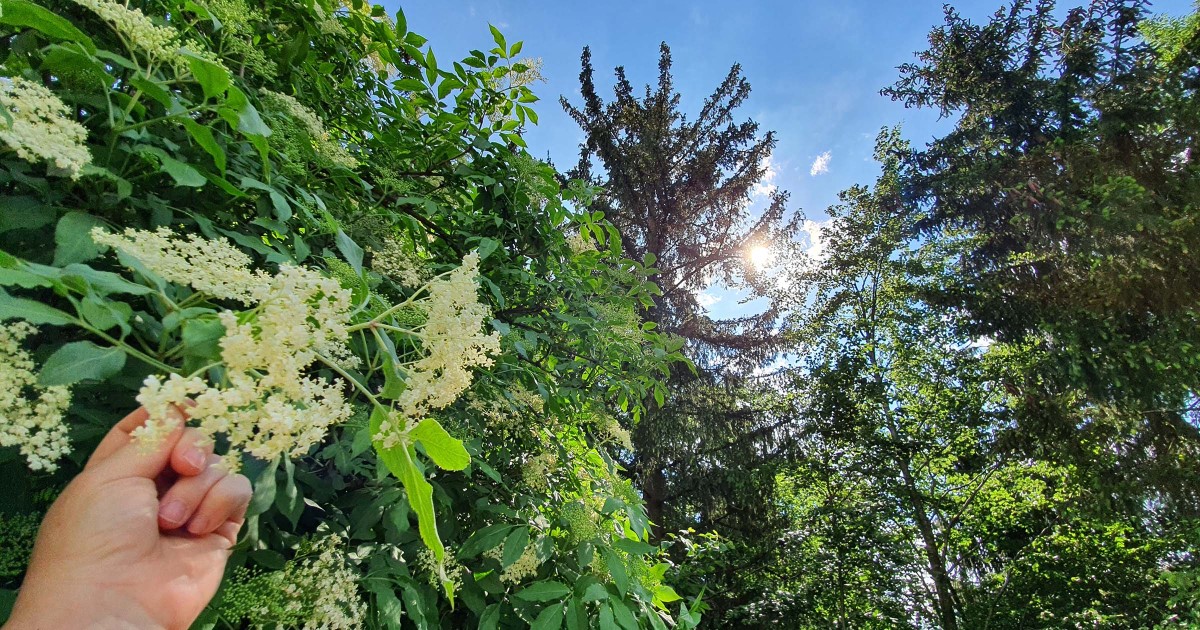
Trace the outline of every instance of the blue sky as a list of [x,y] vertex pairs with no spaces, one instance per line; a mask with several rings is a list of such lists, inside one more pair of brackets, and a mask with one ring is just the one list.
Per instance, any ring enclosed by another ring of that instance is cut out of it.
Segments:
[[[584,45],[591,46],[600,96],[611,99],[612,68],[622,64],[635,88],[656,80],[659,42],[665,41],[672,47],[674,80],[685,112],[694,112],[737,61],[754,90],[738,116],[758,121],[762,130],[775,130],[779,142],[773,155],[774,185],[791,192],[790,207],[817,221],[825,218],[824,209],[836,201],[837,192],[857,183],[872,183],[879,170],[870,158],[874,139],[880,127],[901,124],[906,137],[919,146],[948,125],[932,112],[908,110],[878,93],[897,78],[897,67],[925,48],[927,32],[942,21],[942,0],[805,0],[793,2],[714,1],[686,2],[536,2],[504,0],[466,0],[400,4],[383,1],[391,13],[402,5],[410,30],[425,35],[441,60],[459,59],[472,49],[488,50],[494,45],[487,25],[500,27],[510,42],[525,41],[521,56],[542,57],[546,82],[535,86],[540,124],[525,135],[532,154],[551,158],[561,170],[574,165],[583,135],[557,104],[560,94],[578,104],[579,55]],[[953,3],[961,14],[980,23],[1003,4],[1001,0],[960,0]],[[1159,0],[1151,11],[1181,15],[1190,10],[1189,0]],[[735,297],[725,294],[710,310],[718,317],[737,312]],[[821,155],[828,154],[824,171],[812,167]]]

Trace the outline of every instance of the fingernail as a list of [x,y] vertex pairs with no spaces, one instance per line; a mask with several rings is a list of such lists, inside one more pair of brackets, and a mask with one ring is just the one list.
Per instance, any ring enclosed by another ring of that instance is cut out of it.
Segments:
[[198,470],[204,470],[206,462],[206,455],[202,452],[193,448],[184,458],[186,462]]
[[177,526],[182,523],[186,515],[186,507],[180,500],[171,500],[160,506],[159,517],[166,522]]

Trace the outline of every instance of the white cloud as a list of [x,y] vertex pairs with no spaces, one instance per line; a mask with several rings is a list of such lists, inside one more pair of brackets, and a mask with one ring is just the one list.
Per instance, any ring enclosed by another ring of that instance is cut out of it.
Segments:
[[809,245],[805,252],[808,257],[816,261],[823,261],[828,257],[827,244],[825,233],[830,226],[830,221],[817,222],[806,219],[801,228],[806,234],[808,239]]
[[717,295],[714,295],[706,291],[695,294],[697,301],[701,307],[707,309],[721,301],[722,297]]
[[831,151],[825,151],[816,158],[812,164],[810,170],[810,175],[815,176],[829,172],[829,164],[831,160]]
[[776,191],[777,187],[773,182],[777,175],[777,171],[773,164],[773,155],[768,155],[764,161],[763,166],[765,170],[763,176],[759,181],[755,183],[751,191],[751,197],[756,198],[767,197]]

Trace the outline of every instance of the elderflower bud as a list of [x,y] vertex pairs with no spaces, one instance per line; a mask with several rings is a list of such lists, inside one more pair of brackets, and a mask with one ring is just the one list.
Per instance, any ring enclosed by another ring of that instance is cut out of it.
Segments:
[[[91,156],[85,144],[87,137],[86,129],[72,118],[72,110],[52,92],[42,85],[19,77],[0,77],[0,140],[15,150],[19,157],[30,162],[45,161],[69,175],[73,179],[78,179],[83,168],[91,162]],[[6,124],[4,113],[11,119],[11,124]]]
[[74,0],[77,4],[91,10],[108,23],[134,48],[139,50],[152,59],[172,60],[178,56],[179,44],[177,31],[170,27],[157,25],[139,9],[130,7],[111,0]]
[[302,104],[292,96],[267,90],[262,88],[259,92],[263,102],[276,111],[284,114],[298,122],[308,134],[318,155],[337,165],[350,169],[356,168],[359,164],[345,149],[333,139],[316,113]]

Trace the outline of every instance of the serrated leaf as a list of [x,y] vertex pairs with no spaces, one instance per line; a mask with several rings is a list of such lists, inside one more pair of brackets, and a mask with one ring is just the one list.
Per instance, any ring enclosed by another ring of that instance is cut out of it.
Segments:
[[229,71],[222,66],[211,61],[187,49],[183,49],[179,53],[187,59],[188,65],[194,78],[199,82],[206,98],[214,98],[225,93],[231,82]]
[[356,243],[343,231],[339,229],[336,234],[335,239],[336,246],[346,261],[358,274],[362,274],[362,266],[364,254],[364,250]]
[[491,604],[486,608],[484,612],[480,617],[479,630],[495,630],[498,628],[500,616],[500,608],[499,604]]
[[12,26],[21,26],[33,28],[51,37],[80,43],[90,52],[95,52],[95,46],[91,39],[66,19],[36,4],[23,0],[5,0],[0,11],[0,24],[6,24]]
[[531,625],[531,630],[556,630],[562,627],[564,603],[558,603],[543,609]]
[[609,594],[607,589],[603,584],[597,583],[589,585],[581,597],[582,601],[586,602],[599,601],[607,599]]
[[69,385],[85,380],[102,381],[117,373],[124,367],[126,356],[120,349],[112,347],[105,348],[88,341],[66,343],[52,354],[45,362],[39,375],[39,383],[44,386]]
[[515,526],[507,524],[494,524],[474,532],[459,548],[457,557],[461,559],[470,559],[486,551],[494,548],[504,540]]
[[626,630],[638,630],[639,626],[633,613],[623,600],[615,599],[611,599],[607,601],[611,606],[616,622]]
[[514,594],[513,596],[526,601],[537,602],[543,602],[561,599],[571,593],[570,588],[560,582],[549,580],[542,580],[529,585]]
[[667,585],[659,585],[655,590],[654,597],[664,603],[670,603],[682,599],[672,587]]
[[223,175],[227,165],[227,157],[225,152],[222,147],[218,144],[210,128],[199,124],[187,117],[182,117],[182,123],[189,134],[213,159],[216,166]]
[[74,323],[75,319],[64,312],[36,301],[12,296],[0,289],[0,321],[11,319],[20,319],[33,324],[66,325]]
[[198,188],[202,187],[209,181],[202,174],[193,167],[185,163],[168,156],[163,155],[161,158],[161,170],[171,176],[177,186],[182,186]]
[[93,259],[101,253],[101,247],[94,242],[91,236],[91,229],[105,224],[97,217],[81,212],[68,212],[58,222],[55,229],[55,240],[56,246],[53,265],[62,267],[69,264],[82,262]]
[[506,569],[515,563],[523,554],[529,542],[529,527],[518,527],[509,535],[505,541],[503,552],[501,558],[501,566]]
[[427,454],[437,466],[445,470],[464,470],[470,463],[471,459],[461,440],[454,438],[433,418],[426,418],[410,431],[411,436],[421,444]]

